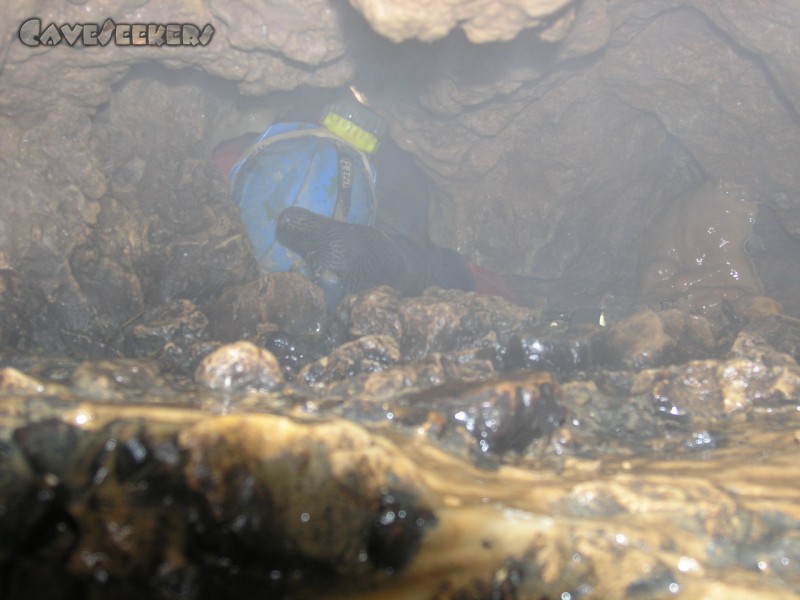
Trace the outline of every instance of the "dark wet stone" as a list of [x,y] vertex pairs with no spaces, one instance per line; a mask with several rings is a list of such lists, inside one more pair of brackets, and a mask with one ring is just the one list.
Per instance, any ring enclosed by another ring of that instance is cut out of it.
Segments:
[[209,323],[205,314],[190,300],[180,299],[148,311],[131,323],[126,339],[127,353],[133,356],[155,358],[168,370],[180,368],[186,362],[178,355],[186,353],[190,345],[205,338]]
[[[186,454],[186,482],[205,500],[205,513],[192,534],[194,538],[190,551],[195,560],[227,555],[231,561],[227,568],[219,562],[215,565],[220,575],[235,575],[231,567],[258,570],[263,586],[274,575],[272,583],[286,589],[298,584],[314,587],[331,579],[400,569],[415,557],[421,539],[436,522],[434,512],[424,505],[408,476],[408,466],[393,449],[374,442],[361,428],[344,422],[296,423],[283,417],[249,415],[204,423],[182,433],[179,440]],[[241,466],[254,460],[258,461],[257,474]],[[364,460],[341,461],[352,453]],[[359,454],[365,447],[372,447],[369,455]],[[301,574],[303,581],[293,580],[293,573]],[[276,427],[281,435],[268,435]]]
[[564,376],[575,372],[597,369],[609,363],[609,352],[601,337],[597,333],[600,328],[590,327],[580,327],[570,328],[541,326],[531,330],[523,331],[513,335],[504,354],[503,360],[505,370],[528,369],[540,371],[550,371],[560,376]]
[[563,420],[565,413],[560,403],[560,387],[552,375],[545,373],[533,374],[521,374],[513,378],[469,384],[445,384],[419,393],[407,395],[397,405],[390,407],[395,421],[406,426],[425,429],[428,435],[447,444],[463,445],[464,435],[470,440],[470,451],[474,456],[501,455],[510,451],[521,453],[536,439],[548,437]]
[[[655,407],[662,415],[677,422],[690,423],[695,419],[699,422],[724,414],[724,397],[717,378],[716,364],[698,361],[679,369],[665,369],[643,374],[642,378],[647,380]],[[641,381],[639,387],[645,383]]]
[[23,451],[32,468],[40,475],[51,473],[61,480],[66,477],[77,449],[81,433],[79,429],[54,419],[49,419],[38,422],[27,427],[21,427],[14,431],[14,440],[19,448]]
[[367,418],[384,418],[372,415],[376,400],[383,400],[406,391],[423,390],[450,382],[469,382],[485,379],[497,373],[491,358],[484,356],[484,352],[479,350],[466,350],[461,352],[441,353],[433,353],[422,359],[413,363],[390,366],[333,382],[318,391],[327,398],[340,401],[354,399],[353,403],[345,402],[345,411],[356,419]]
[[283,370],[275,357],[268,351],[258,347],[248,341],[242,341],[222,346],[205,356],[199,364],[195,372],[194,378],[197,383],[215,391],[235,391],[245,389],[260,391],[266,391],[274,389],[284,383]]
[[[130,581],[131,575],[153,567],[165,559],[166,540],[181,534],[173,526],[173,505],[182,495],[176,476],[179,454],[170,431],[163,432],[158,424],[134,419],[115,421],[92,432],[48,419],[16,431],[13,439],[29,463],[41,476],[29,508],[14,517],[37,517],[30,527],[22,553],[56,567],[54,581],[62,585],[66,581],[98,584],[107,594],[114,590],[136,589],[138,585]],[[22,577],[26,573],[23,560]],[[190,502],[185,508],[192,510]]]
[[341,345],[327,356],[315,362],[305,366],[298,374],[298,378],[310,384],[323,384],[352,377],[360,373],[370,373],[383,371],[390,367],[399,363],[402,359],[399,345],[394,338],[384,335],[369,335]]
[[[3,493],[0,497],[0,565],[8,554],[22,554],[28,552],[39,544],[39,540],[45,539],[49,541],[52,537],[59,518],[53,512],[56,494],[63,496],[64,490],[56,476],[45,477],[48,471],[40,468],[37,474],[20,449],[19,444],[8,441],[0,441],[0,489]],[[53,458],[52,439],[44,440],[33,432],[26,433],[23,431],[15,435],[17,440],[27,440],[40,458],[40,465],[48,462],[45,454]],[[57,449],[63,454],[70,449],[62,446]],[[0,575],[0,582],[4,578]]]
[[352,337],[361,337],[367,335],[388,335],[397,339],[407,360],[414,361],[434,353],[458,352],[463,350],[492,348],[495,354],[494,361],[499,368],[512,335],[522,328],[531,326],[539,320],[538,312],[516,306],[502,299],[454,290],[429,289],[421,296],[402,299],[396,291],[387,287],[380,287],[359,295],[346,298],[336,313]]
[[373,523],[367,546],[367,551],[370,562],[378,568],[387,570],[392,574],[406,566],[416,554],[421,540],[425,532],[436,525],[436,518],[432,511],[421,506],[417,498],[401,490],[387,492],[381,496],[378,516]]
[[262,346],[271,352],[278,360],[284,369],[286,377],[291,377],[310,362],[317,360],[323,356],[329,344],[321,341],[318,335],[291,335],[277,330],[277,325],[274,330],[261,332],[257,337],[258,345]]

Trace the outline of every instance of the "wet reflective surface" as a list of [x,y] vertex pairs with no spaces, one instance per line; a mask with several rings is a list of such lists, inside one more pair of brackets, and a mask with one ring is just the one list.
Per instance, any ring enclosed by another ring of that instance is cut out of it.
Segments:
[[[170,358],[76,361],[5,354],[1,371],[0,584],[6,597],[91,598],[121,597],[190,598],[668,598],[795,597],[800,591],[800,495],[797,450],[800,443],[800,373],[790,341],[800,327],[788,317],[763,316],[736,330],[674,310],[638,313],[608,326],[557,327],[531,310],[458,292],[430,292],[418,299],[402,299],[381,289],[352,299],[337,317],[351,338],[320,358],[284,356],[282,362],[250,342],[211,344],[193,371],[181,371]],[[494,317],[456,325],[455,314],[480,314],[481,305]],[[419,318],[393,321],[392,310]],[[437,335],[415,333],[414,327],[433,327]]]

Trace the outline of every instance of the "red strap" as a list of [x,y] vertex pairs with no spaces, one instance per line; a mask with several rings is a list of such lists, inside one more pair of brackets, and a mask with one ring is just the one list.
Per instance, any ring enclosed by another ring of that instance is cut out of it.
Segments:
[[517,294],[506,280],[499,275],[489,270],[467,261],[472,276],[474,287],[474,291],[480,294],[500,296],[514,303],[519,303],[519,298]]

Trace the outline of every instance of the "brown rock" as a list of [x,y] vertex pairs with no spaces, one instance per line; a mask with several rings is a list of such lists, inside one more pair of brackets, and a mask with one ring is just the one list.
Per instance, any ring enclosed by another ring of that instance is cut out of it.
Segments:
[[72,373],[71,382],[75,389],[90,399],[115,402],[124,402],[133,397],[151,394],[155,397],[164,392],[164,381],[160,378],[158,368],[152,363],[146,361],[134,359],[118,359],[114,360],[106,360],[86,361],[80,364]]
[[306,365],[298,374],[299,379],[311,384],[323,384],[351,377],[361,373],[381,372],[400,362],[402,358],[398,342],[391,336],[365,336],[341,345],[327,356],[313,363]]
[[215,391],[229,392],[243,390],[269,391],[281,385],[284,380],[283,372],[277,360],[269,351],[262,349],[247,341],[241,341],[219,347],[203,358],[196,369],[194,376],[195,382]]
[[229,341],[245,338],[255,338],[270,323],[287,334],[322,337],[323,324],[328,316],[322,290],[304,277],[295,273],[276,272],[263,275],[247,283],[226,290],[214,304],[210,311],[213,335],[218,339]]
[[43,393],[46,389],[45,384],[37,379],[18,370],[12,367],[2,367],[0,370],[0,392],[7,395],[24,394],[32,394]]
[[688,314],[676,309],[669,309],[658,313],[649,310],[640,312],[614,324],[604,336],[612,358],[629,367],[640,368],[710,356],[715,351],[715,341],[710,322],[703,317]]

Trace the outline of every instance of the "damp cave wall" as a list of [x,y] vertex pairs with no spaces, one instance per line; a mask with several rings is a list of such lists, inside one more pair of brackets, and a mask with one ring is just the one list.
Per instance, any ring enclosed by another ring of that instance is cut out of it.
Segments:
[[[432,239],[493,270],[539,284],[534,293],[579,297],[578,302],[594,303],[614,295],[637,297],[646,265],[641,247],[660,229],[659,217],[703,180],[723,181],[758,209],[750,228],[739,227],[728,242],[746,255],[767,293],[781,301],[789,314],[800,315],[800,55],[800,2],[734,3],[719,1],[485,0],[467,3],[370,0],[304,2],[239,0],[201,2],[56,1],[6,3],[0,80],[0,346],[102,356],[122,325],[148,307],[187,297],[204,309],[227,288],[255,277],[256,269],[222,176],[209,164],[209,149],[218,140],[264,123],[309,96],[354,83],[367,92],[374,108],[389,122],[392,139],[411,154],[435,185],[427,220]],[[18,25],[31,16],[48,23],[154,22],[211,23],[216,32],[208,46],[195,48],[24,46],[17,37]],[[690,201],[683,219],[694,218]]]

